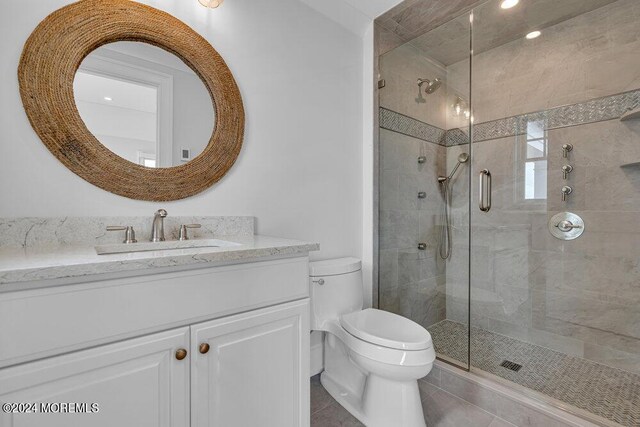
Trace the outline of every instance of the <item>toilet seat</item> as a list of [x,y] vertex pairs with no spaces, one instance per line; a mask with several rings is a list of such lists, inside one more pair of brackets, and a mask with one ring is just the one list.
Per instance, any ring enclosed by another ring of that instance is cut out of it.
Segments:
[[414,351],[432,348],[432,340],[428,331],[421,326],[407,318],[385,311],[370,308],[340,316],[340,324],[348,333],[361,340],[372,344],[392,349]]
[[385,364],[399,366],[421,366],[432,363],[435,359],[435,352],[432,347],[422,350],[411,351],[392,348],[383,346],[365,341],[351,334],[337,321],[331,321],[326,323],[324,330],[340,340],[352,351],[363,357],[380,362]]

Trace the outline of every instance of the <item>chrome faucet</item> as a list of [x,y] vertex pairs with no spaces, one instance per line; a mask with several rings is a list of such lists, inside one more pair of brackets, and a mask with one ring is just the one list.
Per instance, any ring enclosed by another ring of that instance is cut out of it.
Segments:
[[151,237],[150,242],[158,242],[165,241],[164,230],[164,218],[168,215],[167,211],[163,209],[159,209],[154,215],[153,223],[152,224]]

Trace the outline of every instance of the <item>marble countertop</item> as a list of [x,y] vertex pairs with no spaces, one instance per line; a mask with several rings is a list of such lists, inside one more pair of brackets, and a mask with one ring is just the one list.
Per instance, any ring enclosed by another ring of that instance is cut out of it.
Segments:
[[15,285],[44,281],[50,282],[63,279],[75,283],[82,279],[90,280],[90,276],[109,274],[118,274],[123,277],[149,273],[164,272],[169,268],[201,268],[241,262],[256,261],[281,257],[306,256],[308,252],[319,250],[319,244],[266,236],[243,236],[219,237],[219,239],[240,244],[227,247],[206,247],[98,255],[93,245],[72,245],[47,249],[25,248],[0,248],[0,291],[21,289]]

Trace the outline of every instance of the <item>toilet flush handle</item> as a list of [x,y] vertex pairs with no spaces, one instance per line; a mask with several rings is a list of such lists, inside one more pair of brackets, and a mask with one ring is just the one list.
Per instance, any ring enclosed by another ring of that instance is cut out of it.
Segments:
[[313,280],[313,283],[318,283],[320,285],[324,285],[325,281],[325,280],[321,278],[317,280]]

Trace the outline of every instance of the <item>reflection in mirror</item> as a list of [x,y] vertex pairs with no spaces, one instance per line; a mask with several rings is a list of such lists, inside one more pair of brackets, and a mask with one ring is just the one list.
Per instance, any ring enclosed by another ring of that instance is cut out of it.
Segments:
[[172,167],[187,162],[201,153],[209,142],[215,125],[214,107],[210,95],[202,81],[181,59],[160,48],[140,42],[116,42],[98,48],[85,58],[75,76],[74,85],[75,101],[81,117],[88,128],[104,146],[122,158],[147,167]]

